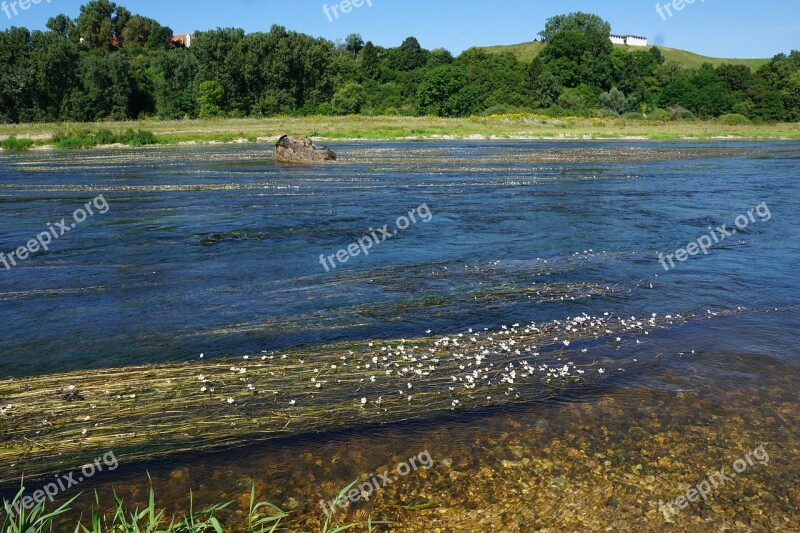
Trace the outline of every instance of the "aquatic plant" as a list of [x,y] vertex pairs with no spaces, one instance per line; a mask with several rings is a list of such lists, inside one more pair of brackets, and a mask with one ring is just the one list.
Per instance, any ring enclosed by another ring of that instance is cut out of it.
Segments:
[[[249,356],[238,360],[197,360],[191,363],[100,369],[0,381],[4,396],[4,445],[0,450],[0,479],[16,479],[21,464],[33,475],[52,473],[67,461],[78,465],[96,456],[97,450],[113,450],[122,461],[144,460],[168,448],[174,452],[205,449],[247,441],[364,424],[390,423],[447,411],[553,399],[620,376],[644,362],[618,361],[608,369],[591,355],[599,347],[637,341],[652,329],[682,324],[691,317],[682,315],[627,319],[609,314],[601,316],[584,315],[552,322],[505,326],[496,331],[467,331],[457,334],[394,340],[347,342]],[[33,432],[47,418],[47,431]]]

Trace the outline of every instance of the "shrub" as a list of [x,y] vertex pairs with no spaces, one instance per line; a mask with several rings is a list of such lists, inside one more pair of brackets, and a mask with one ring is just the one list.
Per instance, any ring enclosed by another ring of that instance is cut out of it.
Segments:
[[483,116],[490,116],[495,115],[504,114],[508,112],[508,106],[502,104],[498,104],[490,107],[483,111],[480,115]]
[[665,121],[669,119],[669,115],[667,111],[663,109],[656,109],[650,113],[648,117],[650,120]]
[[118,142],[135,147],[157,144],[158,140],[156,136],[152,132],[144,130],[135,131],[129,128],[126,132],[118,136]]
[[641,120],[646,118],[644,114],[640,112],[627,112],[622,115],[622,118],[626,119]]
[[86,138],[79,137],[70,137],[62,138],[55,143],[56,148],[59,149],[72,150],[90,148],[96,146],[96,141],[94,137]]
[[111,131],[107,129],[100,129],[94,136],[97,144],[102,145],[109,144],[113,144],[117,142],[117,136]]
[[3,150],[12,151],[22,151],[30,149],[34,142],[30,139],[19,139],[14,136],[12,136],[0,142],[0,146]]
[[750,119],[740,114],[733,113],[723,115],[718,118],[719,123],[729,126],[745,125],[751,123]]
[[690,119],[690,120],[695,118],[695,116],[692,112],[685,108],[677,104],[676,106],[668,108],[667,112],[670,119],[673,120]]

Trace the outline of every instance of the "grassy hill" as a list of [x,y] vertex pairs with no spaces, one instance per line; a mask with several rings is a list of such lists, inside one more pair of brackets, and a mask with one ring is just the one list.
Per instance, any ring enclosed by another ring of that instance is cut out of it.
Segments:
[[[658,46],[667,61],[676,61],[687,68],[698,68],[704,63],[710,63],[716,66],[726,63],[736,65],[748,65],[752,70],[756,70],[761,66],[769,62],[769,59],[741,59],[713,58],[696,54],[686,51],[662,46]],[[491,53],[498,53],[511,52],[524,62],[530,62],[539,55],[545,46],[543,42],[536,41],[510,45],[505,45],[482,47],[481,49]],[[614,45],[631,50],[641,50],[644,48],[630,47],[623,45]]]

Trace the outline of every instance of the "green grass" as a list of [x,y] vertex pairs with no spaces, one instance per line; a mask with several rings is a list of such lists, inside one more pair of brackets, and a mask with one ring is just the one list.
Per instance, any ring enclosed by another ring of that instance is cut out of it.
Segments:
[[24,151],[29,149],[33,146],[34,142],[30,139],[25,138],[19,139],[15,136],[11,136],[6,139],[1,141],[0,142],[0,146],[3,150],[12,151]]
[[544,42],[538,41],[527,42],[509,45],[500,45],[484,47],[479,48],[490,53],[512,53],[520,60],[526,63],[530,63],[531,62],[540,55],[545,46]]
[[695,69],[700,67],[705,63],[710,63],[716,67],[723,64],[740,65],[745,65],[749,67],[754,71],[770,61],[770,58],[747,59],[725,58],[713,58],[678,49],[660,46],[658,46],[667,61],[676,61],[686,68],[691,68]]
[[85,127],[69,128],[65,130],[56,131],[51,137],[51,141],[57,149],[71,150],[78,149],[85,149],[103,145],[122,144],[134,147],[157,144],[159,140],[153,132],[129,128],[120,133],[115,133],[107,128],[95,129]]
[[[770,61],[769,59],[741,59],[713,58],[678,49],[661,46],[657,46],[667,61],[676,61],[685,68],[696,69],[706,62],[718,66],[723,64],[742,65],[748,66],[754,71]],[[525,42],[517,44],[493,46],[480,48],[490,53],[501,53],[510,52],[522,61],[528,63],[540,55],[545,46],[543,42]],[[613,45],[630,50],[646,50],[650,48],[631,47],[624,45]]]
[[[80,493],[53,511],[46,510],[46,502],[38,503],[28,510],[19,505],[20,513],[13,516],[5,508],[0,511],[0,533],[51,533],[55,531],[73,531],[77,533],[197,533],[235,531],[251,533],[274,533],[281,530],[281,524],[290,515],[269,502],[257,502],[254,483],[251,488],[249,508],[246,516],[242,517],[234,513],[224,513],[232,502],[216,504],[199,511],[194,510],[193,493],[189,493],[189,509],[184,516],[167,517],[166,513],[157,507],[155,493],[151,485],[147,505],[142,509],[131,509],[114,493],[114,505],[110,513],[106,512],[96,492],[88,518],[81,518],[71,524],[67,529],[63,529],[68,521],[64,516],[71,511],[71,506],[80,495]],[[328,517],[322,524],[322,533],[339,533],[360,524],[349,524],[331,528],[332,518]],[[9,505],[11,509],[22,501],[25,490],[23,481],[19,491]],[[344,498],[343,494],[354,485],[349,485],[337,498]],[[226,518],[220,518],[220,514],[226,514]]]
[[129,146],[195,144],[218,142],[248,142],[273,143],[283,134],[312,136],[333,141],[348,139],[380,140],[453,138],[502,139],[518,138],[541,139],[616,139],[626,137],[641,137],[654,140],[679,140],[687,138],[733,137],[744,139],[800,139],[800,123],[782,124],[737,123],[730,117],[706,121],[673,121],[627,118],[594,118],[567,116],[554,117],[529,113],[518,113],[465,118],[360,116],[332,117],[322,116],[203,120],[129,122],[86,124],[0,124],[0,139],[15,137],[16,141],[37,146],[53,146],[60,149],[85,149],[100,145],[120,143]]

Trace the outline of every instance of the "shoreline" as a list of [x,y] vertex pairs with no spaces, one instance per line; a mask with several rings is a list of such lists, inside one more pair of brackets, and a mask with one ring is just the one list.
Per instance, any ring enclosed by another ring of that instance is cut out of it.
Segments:
[[[800,123],[754,124],[727,125],[717,121],[678,121],[666,122],[637,119],[567,117],[555,118],[532,115],[496,115],[488,117],[453,118],[425,117],[324,117],[320,116],[288,118],[234,119],[166,121],[149,120],[124,122],[5,124],[0,125],[0,144],[14,137],[21,146],[0,147],[2,152],[52,149],[125,148],[147,146],[182,146],[222,144],[273,143],[284,134],[307,136],[322,142],[415,141],[582,141],[736,141],[740,142],[800,140]],[[103,142],[110,136],[124,136],[122,132],[147,134],[145,141]]]
[[[311,137],[315,142],[364,143],[391,142],[438,142],[443,141],[464,142],[559,142],[629,142],[633,141],[657,143],[678,142],[799,142],[800,138],[795,138],[782,136],[778,137],[723,136],[697,137],[686,136],[663,138],[653,138],[646,136],[623,136],[619,137],[593,136],[572,137],[565,135],[555,137],[541,136],[515,136],[511,137],[499,136],[460,136],[434,135],[430,136],[370,139],[361,137],[346,138],[326,137]],[[54,144],[35,145],[24,151],[29,152],[80,151],[123,149],[132,149],[203,146],[227,146],[241,144],[261,144],[273,146],[272,138],[249,141],[245,137],[230,141],[192,141],[170,142],[141,146],[133,146],[120,143],[106,144],[77,149],[63,149]],[[19,153],[20,151],[6,149],[0,146],[0,153]],[[276,141],[280,136],[274,136]],[[5,140],[0,136],[0,141]]]

